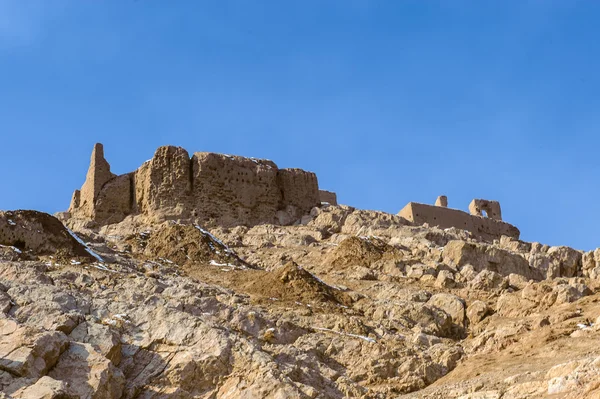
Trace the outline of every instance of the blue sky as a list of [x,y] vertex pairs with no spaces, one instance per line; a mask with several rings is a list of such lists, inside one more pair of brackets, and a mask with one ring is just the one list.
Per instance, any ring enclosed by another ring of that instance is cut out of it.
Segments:
[[280,167],[299,167],[316,172],[322,188],[336,191],[342,204],[396,213],[409,201],[432,203],[438,195],[447,194],[450,206],[466,210],[471,198],[499,199],[505,220],[519,226],[524,240],[589,249],[600,247],[600,212],[594,211],[600,195],[599,125],[600,95],[600,2],[568,0],[461,1],[393,0],[218,1],[178,0],[0,0],[0,209],[36,209],[54,213],[67,208],[73,190],[82,186],[93,142],[102,142],[114,174],[134,170],[162,144],[182,145],[189,151],[212,151],[273,159]]

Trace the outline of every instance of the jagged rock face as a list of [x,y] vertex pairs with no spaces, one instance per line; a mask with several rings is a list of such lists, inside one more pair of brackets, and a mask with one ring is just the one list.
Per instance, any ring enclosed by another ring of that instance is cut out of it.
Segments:
[[197,152],[190,158],[186,149],[170,146],[160,147],[151,159],[134,172],[116,177],[110,173],[110,168],[103,156],[103,147],[99,144],[94,147],[87,178],[81,190],[74,193],[69,212],[72,217],[91,220],[100,225],[118,223],[129,215],[140,215],[155,221],[178,219],[187,219],[201,221],[211,221],[220,225],[256,225],[262,223],[291,224],[320,204],[317,178],[315,174],[298,169],[280,169],[271,161],[212,153]]
[[[268,225],[205,228],[173,221],[139,226],[127,220],[89,232],[88,250],[97,252],[105,261],[83,264],[55,256],[39,261],[0,261],[0,397],[23,398],[268,398],[463,398],[594,397],[600,393],[596,377],[600,371],[600,310],[597,278],[590,278],[596,266],[598,251],[586,254],[564,247],[551,247],[507,239],[492,243],[480,242],[461,230],[408,226],[397,216],[345,207],[326,206],[318,209],[301,225]],[[26,230],[37,229],[33,212],[9,219]]]

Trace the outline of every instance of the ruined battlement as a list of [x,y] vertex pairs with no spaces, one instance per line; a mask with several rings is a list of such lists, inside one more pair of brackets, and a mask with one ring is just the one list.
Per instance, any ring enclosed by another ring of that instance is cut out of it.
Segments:
[[152,159],[141,165],[136,171],[117,176],[110,171],[110,166],[105,158],[102,144],[95,144],[85,182],[80,190],[75,190],[69,209],[70,216],[94,221],[100,225],[117,223],[130,215],[143,215],[159,220],[180,219],[211,220],[223,225],[254,225],[263,223],[290,224],[321,203],[317,178],[314,173],[298,169],[279,169],[273,161],[197,151],[190,157],[187,151],[181,147],[167,146],[158,148]]
[[437,198],[436,205],[432,205],[410,202],[397,214],[415,224],[421,225],[426,223],[432,226],[437,226],[441,228],[449,228],[454,227],[459,229],[468,230],[476,236],[486,240],[491,240],[499,238],[503,235],[518,239],[520,235],[520,231],[514,226],[508,223],[502,221],[501,210],[499,202],[479,199],[474,199],[469,206],[470,214],[460,210],[447,207],[447,199],[444,195]]

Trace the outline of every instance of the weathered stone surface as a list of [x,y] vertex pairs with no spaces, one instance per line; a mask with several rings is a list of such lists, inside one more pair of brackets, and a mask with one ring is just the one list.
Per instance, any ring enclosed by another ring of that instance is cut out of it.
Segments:
[[[565,248],[526,243],[504,235],[485,244],[478,235],[455,227],[444,229],[422,225],[416,227],[401,216],[334,205],[312,205],[316,180],[307,172],[280,169],[270,162],[213,154],[190,158],[184,149],[163,146],[139,171],[106,180],[95,199],[95,223],[62,214],[69,223],[75,221],[104,262],[85,264],[55,256],[39,261],[18,256],[11,246],[0,247],[0,388],[5,397],[77,398],[349,398],[457,398],[592,397],[600,391],[597,342],[600,336],[597,282],[590,278],[598,267],[598,256]],[[262,218],[289,226],[265,224]],[[97,226],[123,218],[119,224]]]
[[119,336],[107,326],[97,323],[84,322],[80,324],[70,333],[69,338],[77,342],[90,344],[97,352],[101,354],[109,360],[115,365],[118,366],[121,360],[121,347],[122,347]]
[[334,206],[338,205],[337,198],[337,194],[334,192],[329,191],[325,190],[319,190],[319,199],[321,203],[326,203]]
[[132,175],[121,175],[110,180],[103,186],[95,201],[95,220],[100,221],[106,224],[117,223],[123,220],[127,215],[131,213],[132,199]]
[[303,215],[308,214],[312,208],[320,204],[318,183],[316,174],[299,169],[279,169],[277,172],[277,184],[282,194],[281,202],[278,208],[283,209],[289,206],[293,206],[299,210],[298,218]]
[[473,199],[469,206],[469,210],[471,215],[480,216],[487,216],[489,218],[496,220],[502,220],[501,211],[500,205],[498,201],[494,201],[481,199]]
[[189,153],[181,147],[165,146],[157,149],[152,159],[144,163],[133,175],[135,190],[135,208],[137,212],[149,215],[156,214],[164,219],[189,217],[193,201],[191,196],[192,191],[191,167]]
[[42,376],[56,364],[60,355],[68,347],[68,341],[65,335],[59,332],[40,332],[30,327],[19,326],[15,321],[7,319],[0,319],[0,369],[8,372],[14,376],[32,378],[38,378]]
[[35,211],[21,210],[16,211],[0,211],[0,245],[11,246],[23,252],[27,251],[34,255],[54,255],[60,252],[61,256],[72,257],[92,258],[83,245],[78,242],[68,231],[60,221],[54,217],[45,213]]
[[462,329],[465,327],[466,318],[465,309],[465,305],[463,301],[458,297],[454,295],[445,293],[441,293],[432,296],[427,303],[444,311],[451,316],[452,322]]
[[430,226],[438,226],[443,229],[454,227],[458,229],[467,230],[475,236],[488,241],[499,239],[502,235],[518,239],[520,235],[519,230],[514,226],[500,220],[489,217],[483,217],[469,214],[460,210],[444,207],[410,202],[397,214],[416,225],[428,224]]
[[64,382],[68,384],[70,392],[80,398],[105,399],[112,399],[121,397],[125,381],[122,372],[113,365],[110,361],[100,354],[96,352],[92,345],[73,342],[69,346],[68,350],[63,353],[55,367],[50,371],[49,376],[56,380]]
[[24,387],[15,392],[10,395],[14,398],[25,399],[78,399],[80,396],[71,395],[68,385],[63,381],[58,381],[45,375],[32,385]]
[[110,166],[104,157],[104,151],[102,143],[95,144],[92,152],[90,164],[85,181],[79,194],[75,193],[69,211],[72,212],[77,210],[83,213],[87,218],[95,218],[95,202],[104,184],[114,177],[110,170]]
[[582,268],[582,254],[581,252],[565,246],[560,246],[558,247],[551,247],[547,253],[552,261],[552,266],[547,277],[553,278],[556,277],[576,277]]
[[253,225],[263,222],[274,223],[277,210],[281,201],[281,193],[277,184],[277,167],[273,162],[219,154],[198,152],[193,155],[193,189],[197,215],[201,219],[218,221],[221,225],[232,225],[236,224]]
[[[484,269],[475,276],[469,283],[469,287],[480,290],[484,290],[488,291],[498,289],[502,289],[506,288],[508,284],[503,276],[493,271]],[[515,275],[512,272],[511,275]]]
[[449,242],[444,248],[443,258],[446,263],[462,267],[468,265],[472,265],[476,271],[489,270],[507,276],[512,273],[519,274],[524,276],[529,279],[541,280],[545,277],[543,272],[530,266],[524,257],[499,248],[481,243],[475,243],[456,240]]
[[116,177],[110,171],[110,167],[104,158],[102,144],[97,144],[94,148],[87,178],[81,190],[74,193],[66,218],[72,217],[74,227],[82,224],[76,220],[84,220],[91,222],[89,226],[102,226],[120,222],[130,215],[142,217],[141,221],[160,221],[177,219],[194,220],[206,223],[214,223],[225,226],[244,225],[252,226],[263,223],[293,224],[320,204],[318,184],[316,174],[298,169],[278,169],[276,164],[271,161],[220,154],[197,152],[191,158],[186,150],[180,147],[166,146],[158,148],[153,157],[134,172]]
[[489,309],[486,303],[482,301],[478,300],[472,303],[467,307],[466,314],[468,319],[471,324],[477,324],[487,316]]

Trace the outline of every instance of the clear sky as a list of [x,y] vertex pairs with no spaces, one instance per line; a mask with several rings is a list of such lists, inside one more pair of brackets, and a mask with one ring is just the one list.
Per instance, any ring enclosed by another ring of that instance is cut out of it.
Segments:
[[129,172],[151,157],[157,146],[171,144],[185,147],[189,152],[210,151],[273,159],[281,167],[298,167],[316,172],[322,188],[336,191],[341,204],[396,213],[409,201],[433,203],[438,195],[447,194],[450,206],[466,210],[471,198],[499,199],[505,220],[519,226],[524,240],[589,249],[599,247],[600,145],[600,1],[555,0],[436,0],[251,0],[0,0],[0,209],[37,209],[53,213],[67,208],[73,191],[83,183],[93,143],[102,142],[114,174]]

